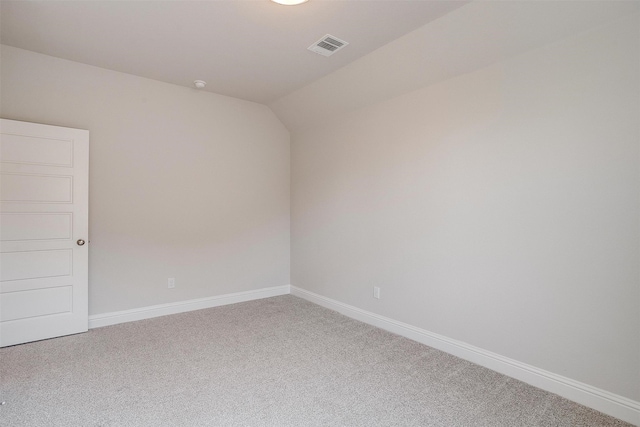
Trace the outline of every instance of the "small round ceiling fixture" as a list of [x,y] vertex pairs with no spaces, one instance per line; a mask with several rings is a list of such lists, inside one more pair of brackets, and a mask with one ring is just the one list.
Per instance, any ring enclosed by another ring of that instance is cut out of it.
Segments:
[[195,80],[194,83],[195,87],[199,89],[201,89],[205,87],[206,86],[206,82],[202,80]]
[[274,2],[279,4],[288,6],[297,5],[307,2],[309,0],[271,0]]

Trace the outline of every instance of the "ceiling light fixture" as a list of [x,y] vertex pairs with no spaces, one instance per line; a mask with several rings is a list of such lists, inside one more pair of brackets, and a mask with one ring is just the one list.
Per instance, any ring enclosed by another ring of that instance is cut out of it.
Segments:
[[271,0],[274,2],[279,4],[288,6],[297,5],[307,2],[309,0]]
[[201,89],[205,87],[206,86],[206,82],[201,80],[195,80],[194,83],[195,87],[199,89]]

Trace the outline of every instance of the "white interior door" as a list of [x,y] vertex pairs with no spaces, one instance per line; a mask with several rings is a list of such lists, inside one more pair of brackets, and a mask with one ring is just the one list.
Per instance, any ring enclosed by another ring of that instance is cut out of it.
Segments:
[[88,169],[89,131],[0,119],[0,347],[87,331],[88,325]]

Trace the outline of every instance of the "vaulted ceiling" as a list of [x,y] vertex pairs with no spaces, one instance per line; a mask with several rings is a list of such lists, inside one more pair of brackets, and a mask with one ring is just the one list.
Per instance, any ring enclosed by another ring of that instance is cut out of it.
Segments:
[[[269,105],[291,130],[304,125],[468,72],[625,16],[640,13],[639,1],[525,1],[385,0],[311,0],[299,6],[282,6],[267,0],[211,0],[207,1],[173,0],[24,1],[2,0],[0,4],[0,43],[78,62],[188,87],[198,78],[208,83],[204,90]],[[348,46],[329,58],[306,50],[326,33],[348,41]]]
[[[1,1],[0,41],[4,44],[91,65],[185,86],[193,86],[193,81],[199,79],[207,81],[207,91],[263,103],[269,103],[313,81],[338,69],[399,37],[464,5],[467,1],[335,1],[311,0],[299,6],[282,6],[266,0],[178,1]],[[323,57],[306,49],[327,33],[349,42],[348,46],[330,57]]]

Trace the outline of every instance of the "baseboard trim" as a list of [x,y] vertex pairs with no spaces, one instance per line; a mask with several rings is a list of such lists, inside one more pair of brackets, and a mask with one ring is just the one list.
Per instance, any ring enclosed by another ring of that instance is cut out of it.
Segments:
[[167,315],[209,308],[270,297],[285,295],[290,293],[290,285],[284,285],[282,286],[265,288],[216,296],[151,306],[121,311],[107,313],[89,316],[89,329],[146,319]]
[[500,355],[420,328],[360,309],[291,285],[291,294],[332,310],[336,311],[349,317],[397,334],[451,354],[553,393],[583,405],[633,424],[640,426],[640,402],[635,401],[606,391]]

